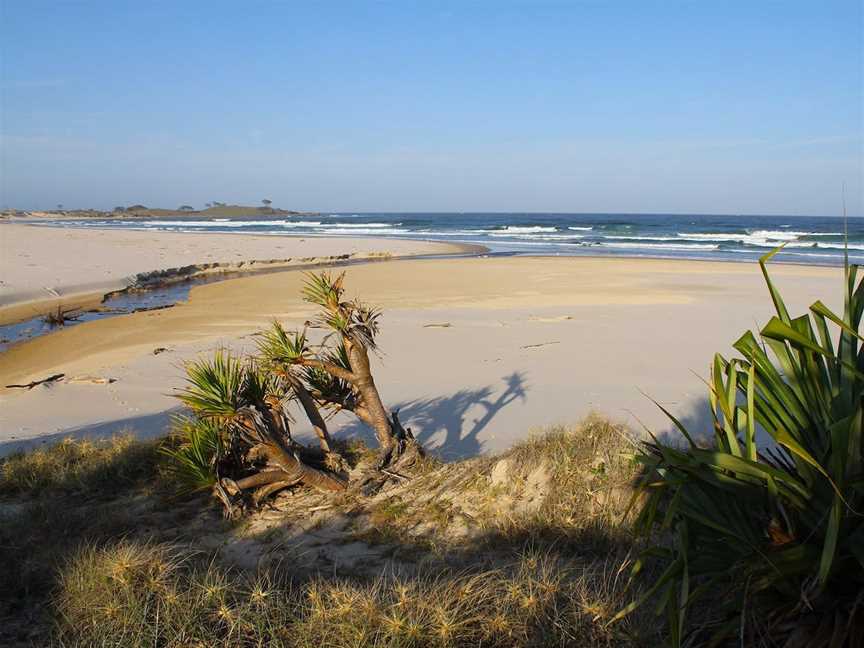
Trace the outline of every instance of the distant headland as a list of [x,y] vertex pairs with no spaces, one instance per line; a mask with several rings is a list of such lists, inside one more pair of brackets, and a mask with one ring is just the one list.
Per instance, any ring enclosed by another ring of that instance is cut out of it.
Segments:
[[218,202],[207,203],[204,209],[196,209],[189,205],[182,205],[175,209],[149,207],[141,204],[135,204],[128,206],[119,206],[109,210],[85,209],[66,209],[60,204],[53,210],[30,210],[8,209],[0,211],[0,217],[39,218],[93,218],[154,219],[170,217],[175,218],[206,218],[260,216],[316,215],[318,212],[305,212],[272,207],[269,199],[260,206],[230,204]]

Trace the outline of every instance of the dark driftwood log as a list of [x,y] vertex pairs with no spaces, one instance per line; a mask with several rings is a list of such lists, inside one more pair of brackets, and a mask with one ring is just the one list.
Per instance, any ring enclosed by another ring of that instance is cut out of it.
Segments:
[[65,374],[59,373],[40,380],[36,380],[26,384],[12,384],[4,386],[7,388],[21,388],[29,390],[39,385],[58,381],[64,378]]

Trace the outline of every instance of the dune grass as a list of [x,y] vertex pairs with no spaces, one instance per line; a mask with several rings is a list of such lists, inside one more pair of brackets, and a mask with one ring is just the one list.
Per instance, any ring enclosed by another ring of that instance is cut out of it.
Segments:
[[[580,425],[547,429],[502,455],[446,464],[431,459],[417,478],[372,501],[333,496],[334,516],[349,514],[382,531],[377,540],[395,548],[400,560],[383,559],[369,572],[336,569],[323,563],[310,576],[308,556],[290,557],[249,572],[230,565],[222,552],[200,541],[222,524],[221,536],[231,543],[234,530],[205,495],[188,501],[175,499],[160,442],[139,442],[125,435],[105,442],[72,441],[3,460],[0,506],[15,509],[0,522],[0,562],[11,567],[0,571],[0,644],[86,646],[350,646],[653,646],[661,640],[649,609],[610,626],[614,614],[645,589],[640,584],[627,588],[634,542],[624,512],[635,472],[631,439],[625,429],[594,417]],[[520,503],[535,474],[546,475],[541,499],[524,509]],[[283,513],[303,520],[302,494],[285,496],[300,509]],[[367,542],[349,527],[335,542]],[[371,454],[360,445],[344,443],[357,461]],[[495,466],[506,466],[503,483],[494,483]],[[415,533],[420,526],[437,539],[431,543]]]
[[[15,645],[16,640],[25,645],[45,643],[52,613],[44,603],[55,586],[56,571],[63,559],[83,542],[102,541],[134,532],[142,526],[142,511],[151,509],[157,500],[153,495],[159,488],[159,446],[166,441],[146,442],[138,440],[129,432],[104,440],[66,439],[50,446],[25,453],[19,453],[0,459],[0,607],[0,645]],[[147,499],[132,506],[129,499],[134,496]]]
[[354,647],[495,646],[501,647],[578,645],[593,646],[638,645],[621,626],[610,630],[601,623],[623,602],[621,569],[610,572],[600,563],[583,568],[577,573],[548,554],[526,551],[512,563],[495,569],[471,572],[425,570],[408,578],[387,573],[367,582],[320,578],[292,587],[270,574],[247,576],[228,572],[190,553],[165,545],[123,543],[106,548],[86,546],[69,561],[61,575],[56,601],[59,616],[58,639],[68,645],[122,645],[132,647],[162,645],[216,646]]
[[153,476],[158,460],[157,448],[162,442],[142,442],[128,432],[103,440],[76,439],[68,438],[55,444],[28,452],[20,452],[0,460],[0,496],[22,494],[37,496],[45,492],[96,491],[125,488]]
[[512,465],[511,471],[521,475],[541,465],[548,471],[550,487],[537,510],[529,515],[497,521],[499,527],[525,532],[541,529],[554,540],[568,539],[583,544],[589,535],[604,536],[610,540],[632,541],[630,526],[625,516],[633,491],[632,485],[640,470],[635,458],[636,438],[625,426],[614,424],[596,414],[590,416],[577,426],[558,425],[535,432],[501,456]]

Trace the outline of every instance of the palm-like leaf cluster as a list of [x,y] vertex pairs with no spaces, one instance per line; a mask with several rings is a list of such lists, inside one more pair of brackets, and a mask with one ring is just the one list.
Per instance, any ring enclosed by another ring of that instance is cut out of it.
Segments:
[[328,271],[318,273],[309,272],[305,274],[306,280],[301,290],[301,294],[304,300],[326,309],[333,309],[339,306],[344,289],[343,285],[344,279],[344,272],[334,279]]
[[[699,604],[708,621],[691,632],[691,640],[708,635],[721,642],[734,638],[736,645],[864,646],[864,457],[862,453],[862,399],[864,395],[864,349],[861,345],[860,323],[864,309],[864,282],[857,280],[857,267],[847,268],[843,317],[816,301],[808,315],[791,318],[765,267],[773,252],[760,261],[777,314],[761,331],[759,339],[749,331],[733,345],[743,358],[729,360],[716,355],[710,388],[715,434],[708,448],[697,445],[683,425],[673,418],[690,446],[682,449],[657,442],[650,443],[642,459],[647,469],[642,491],[647,494],[637,524],[644,532],[660,527],[673,531],[674,546],[650,550],[669,564],[652,591],[668,614],[673,643],[679,645],[685,638],[685,615]],[[756,441],[761,430],[769,438]]]
[[327,271],[319,274],[309,273],[302,292],[304,300],[317,305],[321,308],[314,321],[315,324],[351,339],[368,349],[375,349],[378,330],[378,321],[382,312],[357,300],[343,301],[344,287],[344,272],[334,279]]
[[310,348],[305,330],[289,332],[279,322],[274,322],[271,328],[258,334],[258,349],[265,366],[277,374],[290,375],[296,380],[295,387],[304,387],[321,407],[343,409],[352,401],[354,393],[352,386],[345,380],[335,376],[318,366],[303,366],[304,361],[317,360],[322,362],[326,365],[338,367],[350,373],[352,370],[344,343],[323,347],[316,353]]
[[179,485],[179,491],[189,493],[210,488],[216,483],[217,463],[223,456],[226,444],[224,426],[213,419],[202,419],[186,417],[177,417],[173,422],[172,432],[181,441],[177,447],[165,446],[159,450],[172,460],[167,463],[167,469]]
[[210,358],[187,363],[187,386],[176,395],[193,413],[194,417],[180,417],[174,421],[173,433],[180,441],[179,447],[166,449],[166,454],[173,460],[168,467],[183,490],[196,490],[211,486],[216,482],[220,464],[230,454],[236,443],[236,424],[242,423],[244,410],[250,406],[261,409],[275,406],[282,412],[281,404],[288,397],[279,376],[266,371],[258,362],[238,358],[220,349]]
[[259,333],[257,345],[262,358],[272,365],[283,366],[289,366],[297,363],[304,358],[310,356],[307,340],[306,331],[299,332],[295,331],[289,332],[278,322],[273,322],[271,328]]
[[[350,409],[355,396],[355,391],[350,383],[327,372],[317,367],[304,367],[302,374],[303,379],[310,392],[323,407],[328,408],[338,407]],[[319,355],[324,362],[350,372],[351,368],[346,349],[342,343],[333,348],[328,348]]]
[[179,392],[178,398],[201,418],[218,420],[227,422],[233,419],[243,405],[243,393],[247,375],[246,363],[224,351],[218,350],[211,360],[202,360],[191,362],[186,366],[187,378],[187,387]]
[[258,406],[274,398],[280,401],[284,396],[284,390],[277,376],[269,372],[257,362],[238,358],[220,349],[212,359],[195,361],[187,365],[187,387],[179,392],[177,397],[201,419],[212,419],[227,424],[232,424],[245,406]]

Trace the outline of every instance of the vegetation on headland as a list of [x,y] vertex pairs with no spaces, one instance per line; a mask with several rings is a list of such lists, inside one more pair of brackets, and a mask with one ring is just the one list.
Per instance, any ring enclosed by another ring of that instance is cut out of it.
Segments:
[[236,205],[219,202],[207,203],[204,209],[196,209],[189,205],[182,205],[175,209],[150,207],[139,204],[127,206],[118,206],[110,210],[84,209],[64,209],[61,204],[53,211],[30,210],[4,210],[0,216],[84,218],[120,218],[131,219],[186,218],[205,218],[237,217],[311,215],[315,213],[290,210],[272,207],[270,201],[262,201],[262,206]]

